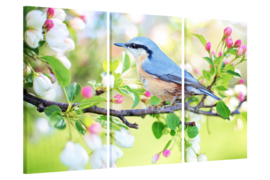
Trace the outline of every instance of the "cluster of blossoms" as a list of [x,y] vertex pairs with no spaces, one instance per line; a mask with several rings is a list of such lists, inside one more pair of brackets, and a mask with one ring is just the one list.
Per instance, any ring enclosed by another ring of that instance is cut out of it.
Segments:
[[[89,126],[88,131],[84,134],[84,139],[89,149],[93,151],[92,155],[89,157],[87,152],[82,146],[77,143],[72,143],[74,142],[68,141],[66,145],[60,156],[61,162],[71,170],[78,170],[83,169],[90,162],[92,169],[98,169],[107,168],[107,151],[108,145],[103,145],[100,135],[102,132],[102,127],[100,123],[94,122]],[[131,148],[135,140],[134,136],[132,136],[128,130],[122,129],[119,131],[114,131],[114,141],[116,145],[109,145],[110,151],[110,167],[116,167],[117,160],[123,156],[123,152],[118,146],[125,148]]]
[[[200,162],[207,161],[207,158],[205,154],[198,154],[200,150],[200,146],[199,144],[201,141],[200,134],[197,135],[197,136],[193,138],[189,138],[185,139],[189,144],[185,150],[185,156],[186,162]],[[195,122],[197,127],[198,127],[199,130],[201,126],[200,123],[204,119],[199,115],[194,113],[188,112],[184,113],[188,116],[189,116],[190,120],[191,121]],[[212,99],[211,97],[210,99]]]
[[[228,27],[224,29],[223,42],[224,43],[225,43],[227,48],[229,49],[233,48],[237,48],[236,56],[240,56],[244,55],[247,56],[247,47],[246,45],[242,45],[242,41],[239,39],[234,42],[236,43],[233,43],[233,40],[231,35],[232,31],[233,30],[229,27]],[[211,52],[211,56],[212,58],[216,56],[216,55],[215,51],[212,51],[211,50],[211,43],[209,42],[207,42],[205,46],[205,49],[210,53],[210,50]],[[223,52],[221,51],[218,52],[218,57],[221,57],[223,54]],[[228,64],[229,62],[226,63],[226,60],[225,63],[226,64]]]
[[[24,38],[25,42],[29,47],[34,49],[39,47],[39,56],[53,56],[63,63],[63,64],[67,69],[71,69],[71,64],[68,58],[64,54],[75,49],[75,44],[73,40],[69,36],[69,32],[65,23],[66,17],[67,16],[64,10],[51,8],[47,8],[43,10],[33,10],[29,12],[26,16],[26,30],[24,34]],[[43,74],[39,73],[34,73],[33,84],[34,90],[38,95],[42,95],[46,92],[52,88],[52,83],[48,77]],[[85,27],[85,16],[80,15],[81,19],[79,21],[76,16],[70,20],[68,24],[75,30],[83,30]],[[72,12],[73,10],[69,10]]]

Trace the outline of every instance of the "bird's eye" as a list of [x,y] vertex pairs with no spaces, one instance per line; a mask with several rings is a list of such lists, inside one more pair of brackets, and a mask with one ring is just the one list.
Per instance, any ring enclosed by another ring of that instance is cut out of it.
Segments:
[[130,47],[135,49],[136,47],[137,49],[137,45],[135,43],[131,43],[130,46]]

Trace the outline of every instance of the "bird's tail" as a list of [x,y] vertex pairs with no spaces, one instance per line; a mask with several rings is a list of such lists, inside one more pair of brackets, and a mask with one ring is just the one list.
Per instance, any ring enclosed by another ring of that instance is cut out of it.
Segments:
[[221,99],[210,92],[204,89],[200,89],[202,88],[198,89],[205,94],[212,97],[217,100],[221,100]]

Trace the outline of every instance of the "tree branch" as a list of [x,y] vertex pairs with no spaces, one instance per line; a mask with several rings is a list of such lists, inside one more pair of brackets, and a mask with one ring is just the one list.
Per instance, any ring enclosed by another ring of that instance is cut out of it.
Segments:
[[[161,110],[158,110],[154,108],[142,109],[122,110],[118,110],[110,109],[110,112],[109,110],[111,116],[118,117],[125,124],[129,127],[132,128],[138,129],[138,124],[134,123],[133,124],[128,122],[125,117],[128,116],[139,116],[143,117],[147,115],[148,114],[156,114],[173,113],[173,112],[178,110],[182,110],[182,104],[178,104],[176,105],[162,108]],[[24,88],[24,92],[23,97],[24,101],[29,103],[37,107],[38,112],[44,112],[44,111],[48,106],[55,105],[59,107],[64,112],[66,111],[68,107],[68,103],[63,103],[45,100],[34,96],[30,94],[29,95],[25,89]],[[201,114],[209,116],[217,116],[222,118],[218,113],[212,112],[212,108],[210,111],[195,111],[197,107],[191,107],[187,105],[185,105],[185,110],[193,112],[199,114]],[[92,106],[92,107],[84,109],[84,113],[93,113],[103,115],[107,115],[107,109],[98,107],[96,106]],[[239,109],[241,106],[243,102],[247,100],[246,96],[244,100],[244,101],[240,102],[236,110],[231,113],[231,115],[240,114]],[[185,122],[186,127],[187,126],[195,126],[195,122]],[[73,106],[79,105],[79,103],[75,103],[77,104],[73,104]],[[208,107],[209,109],[209,106],[201,106],[206,108]],[[180,124],[182,123],[181,121]]]

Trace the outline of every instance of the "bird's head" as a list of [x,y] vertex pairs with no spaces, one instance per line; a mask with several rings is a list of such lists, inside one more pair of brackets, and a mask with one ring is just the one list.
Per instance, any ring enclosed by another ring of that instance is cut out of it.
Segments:
[[120,47],[124,47],[126,48],[133,54],[136,59],[141,59],[139,58],[146,56],[146,54],[148,58],[151,59],[154,53],[159,50],[158,46],[151,40],[145,37],[137,37],[132,39],[127,43],[115,43],[113,44]]

